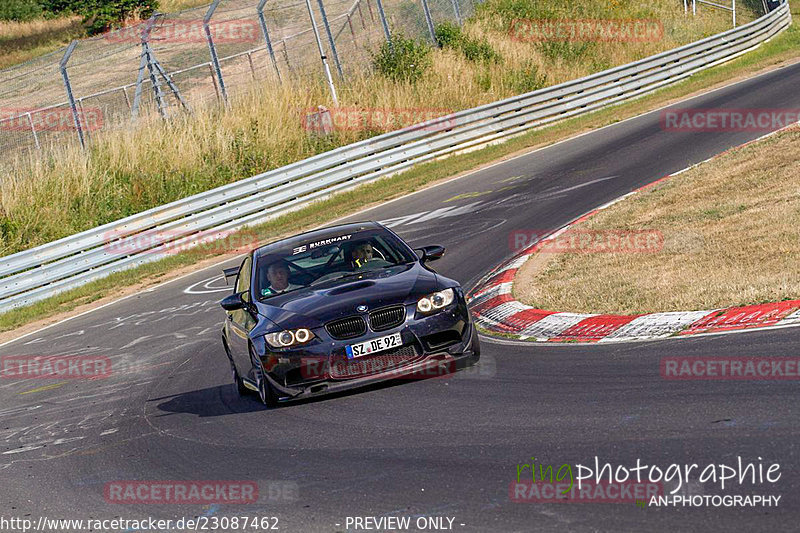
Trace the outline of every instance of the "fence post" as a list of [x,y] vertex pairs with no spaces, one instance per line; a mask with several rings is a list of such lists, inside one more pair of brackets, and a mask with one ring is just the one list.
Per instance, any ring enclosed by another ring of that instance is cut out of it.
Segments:
[[737,24],[736,15],[736,0],[732,0],[733,21],[733,27],[735,28]]
[[386,17],[385,12],[383,5],[382,0],[376,0],[376,4],[377,4],[386,40],[389,45],[392,52],[394,52],[394,46],[391,37],[390,31]]
[[143,80],[144,80],[144,73],[146,66],[146,55],[142,51],[135,89],[133,103],[131,109],[131,118],[132,122],[135,122],[138,116],[138,111],[141,97]]
[[210,6],[203,20],[203,24],[210,53],[212,64],[217,77],[220,91],[225,104],[227,105],[228,101],[227,93],[223,78],[219,61],[212,35],[210,30],[209,23],[214,13],[220,2],[220,0],[214,0]]
[[167,118],[166,109],[166,105],[164,101],[163,94],[160,83],[157,76],[156,70],[154,66],[154,57],[148,41],[143,40],[144,54],[146,58],[147,67],[149,74],[151,85],[152,85],[159,113],[163,118]]
[[[145,24],[141,36],[142,51],[136,85],[133,104],[131,110],[131,117],[133,122],[137,119],[144,79],[145,67],[151,75],[151,83],[153,82],[152,77],[152,55],[149,46],[149,42],[150,34],[155,23],[156,19],[159,13],[155,12]],[[161,107],[159,104],[159,109],[161,112]],[[154,85],[154,91],[156,90]]]
[[335,44],[335,40],[331,31],[326,12],[324,7],[323,0],[317,0],[323,22],[329,42],[331,50],[338,73],[341,79],[344,79],[344,75],[341,64]]
[[458,1],[460,0],[452,0],[452,3],[454,11],[455,16],[459,26],[463,25],[460,11],[460,7]]
[[71,109],[74,121],[81,146],[84,150],[86,148],[81,123],[66,67],[67,64],[78,42],[79,41],[73,40],[67,48],[59,66],[65,88]]
[[310,0],[305,0],[317,46],[319,51],[325,74],[327,80],[334,104],[338,107],[338,99],[330,70],[322,43],[316,23],[312,7]]
[[36,148],[41,149],[40,143],[38,137],[30,112],[27,113],[28,120],[34,139]]
[[356,37],[351,19],[351,16],[348,12],[347,17],[347,23],[349,27],[351,34],[352,40],[354,45],[357,45]]
[[282,79],[275,56],[273,48],[267,27],[263,10],[267,0],[261,0],[259,3],[257,8],[259,21],[262,33],[266,43],[267,49],[274,67],[279,83],[282,83]]
[[366,0],[366,2],[369,12],[371,21],[374,22],[374,14],[369,0]]
[[426,21],[432,41],[438,48],[439,44],[436,38],[434,25],[428,5],[427,0],[421,0],[422,5]]

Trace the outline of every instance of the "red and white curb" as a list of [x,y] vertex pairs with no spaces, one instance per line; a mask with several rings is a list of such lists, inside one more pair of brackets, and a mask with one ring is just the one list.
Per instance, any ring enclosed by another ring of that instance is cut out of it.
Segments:
[[[575,224],[582,222],[619,201],[697,166],[693,166],[655,181],[602,206],[578,218],[552,234],[525,249],[497,268],[469,293],[468,301],[478,326],[488,331],[526,340],[556,342],[616,342],[655,339],[665,337],[717,333],[756,328],[800,325],[800,300],[708,310],[653,313],[637,315],[585,314],[549,311],[531,307],[515,300],[512,295],[513,281],[518,271],[529,258],[546,243],[556,238]],[[777,133],[773,132],[762,137],[726,151],[709,160]]]

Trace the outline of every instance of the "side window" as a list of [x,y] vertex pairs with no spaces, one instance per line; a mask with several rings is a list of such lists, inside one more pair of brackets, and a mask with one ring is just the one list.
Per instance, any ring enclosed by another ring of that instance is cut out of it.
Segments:
[[236,293],[244,293],[242,298],[246,301],[250,301],[250,295],[249,293],[251,278],[252,260],[249,255],[243,262],[238,275],[236,285]]

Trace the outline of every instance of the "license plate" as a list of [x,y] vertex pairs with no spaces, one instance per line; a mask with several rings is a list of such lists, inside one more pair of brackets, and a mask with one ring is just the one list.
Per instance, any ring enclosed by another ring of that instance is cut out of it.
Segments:
[[346,346],[347,358],[351,359],[402,346],[401,334],[399,332],[394,334],[370,340],[362,343]]

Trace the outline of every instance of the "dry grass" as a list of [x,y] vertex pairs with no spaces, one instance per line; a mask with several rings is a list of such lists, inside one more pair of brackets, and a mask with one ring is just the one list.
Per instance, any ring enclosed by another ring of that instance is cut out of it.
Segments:
[[800,128],[795,128],[757,143],[731,152],[632,197],[598,214],[578,227],[594,230],[654,230],[663,233],[664,246],[658,253],[576,253],[548,254],[542,263],[525,264],[514,286],[514,293],[523,302],[541,308],[563,311],[632,314],[661,311],[698,310],[800,298],[800,180]]
[[25,22],[0,21],[0,69],[30,60],[55,50],[67,44],[72,40],[84,36],[85,31],[81,24],[81,17],[69,17],[49,20],[42,19]]
[[[302,118],[306,111],[319,105],[331,106],[329,94],[319,79],[280,88],[257,86],[234,97],[229,109],[198,107],[193,115],[178,115],[168,122],[142,120],[138,128],[104,132],[93,135],[91,148],[85,155],[76,146],[59,147],[43,158],[38,154],[20,157],[7,166],[0,188],[0,255],[5,255],[51,241],[159,205],[241,179],[393,128],[339,130],[329,137],[314,136],[304,129]],[[418,84],[394,83],[376,74],[353,79],[339,88],[341,108],[354,108],[459,110],[564,81],[615,65],[625,63],[728,28],[728,18],[711,11],[696,19],[686,19],[679,4],[671,0],[655,0],[649,17],[661,16],[666,30],[664,40],[650,43],[596,43],[585,49],[570,47],[545,53],[535,44],[510,40],[507,22],[500,16],[486,16],[467,25],[466,33],[476,39],[485,40],[504,59],[499,63],[469,61],[459,51],[445,50],[433,52],[433,67]],[[634,17],[636,12],[613,11],[605,16]],[[586,2],[604,9],[605,0]]]

